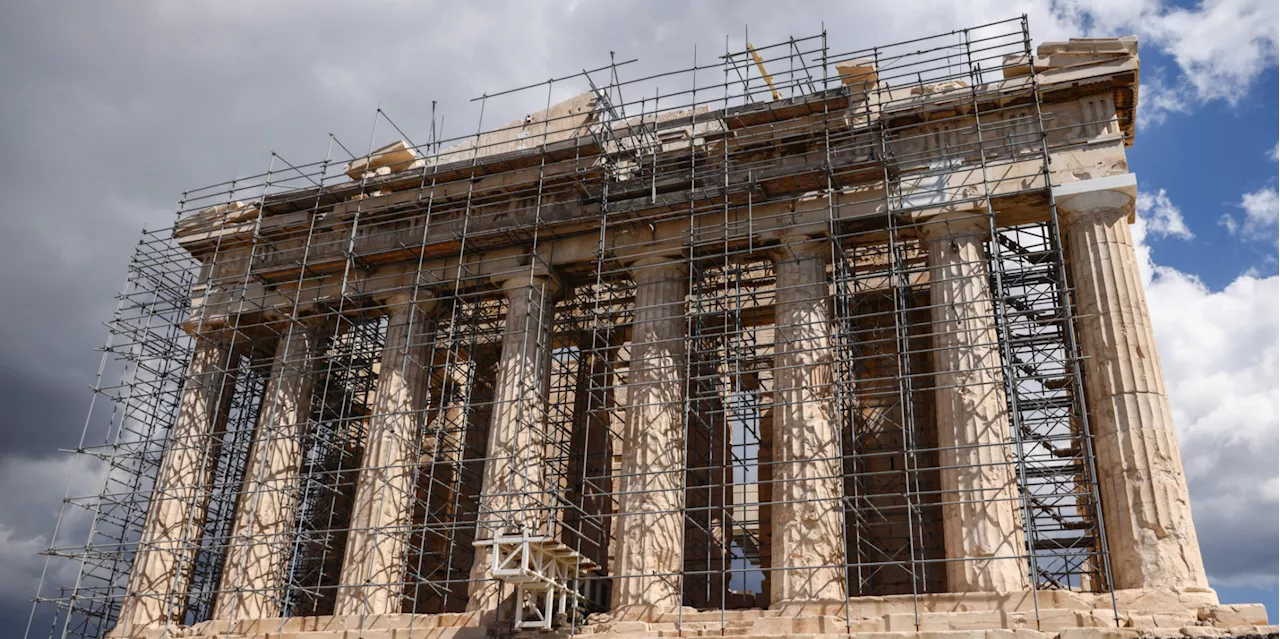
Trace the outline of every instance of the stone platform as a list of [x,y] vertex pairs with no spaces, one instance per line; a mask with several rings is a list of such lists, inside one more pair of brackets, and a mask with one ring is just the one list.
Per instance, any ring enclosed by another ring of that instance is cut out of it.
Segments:
[[331,616],[206,622],[185,628],[151,629],[128,635],[138,639],[184,638],[233,639],[482,639],[501,636],[517,639],[636,639],[670,637],[784,637],[798,639],[854,636],[867,639],[1131,639],[1139,637],[1277,637],[1262,605],[1223,605],[1210,589],[1187,590],[1121,590],[1113,595],[1059,591],[1006,593],[945,594],[851,598],[846,602],[785,605],[772,610],[685,611],[656,615],[647,620],[613,620],[597,613],[572,633],[568,629],[507,633],[488,628],[488,617],[475,613],[424,615]]

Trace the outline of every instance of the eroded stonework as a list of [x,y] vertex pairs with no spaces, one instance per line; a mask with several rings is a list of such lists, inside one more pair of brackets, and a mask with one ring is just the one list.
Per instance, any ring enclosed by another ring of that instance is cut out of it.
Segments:
[[[102,633],[115,638],[374,639],[588,636],[607,638],[861,636],[889,639],[1110,639],[1276,635],[1261,605],[1220,605],[1206,577],[1131,233],[1137,186],[1123,151],[1133,140],[1139,66],[1134,38],[1076,39],[1032,49],[1026,44],[992,64],[907,73],[896,58],[841,58],[821,90],[811,73],[784,98],[754,47],[749,53],[769,92],[737,103],[626,116],[606,91],[580,95],[426,156],[404,140],[347,163],[342,179],[204,207],[180,219],[173,241],[201,264],[177,322],[194,340],[140,530],[127,540],[133,568]],[[231,413],[252,421],[238,450]]]

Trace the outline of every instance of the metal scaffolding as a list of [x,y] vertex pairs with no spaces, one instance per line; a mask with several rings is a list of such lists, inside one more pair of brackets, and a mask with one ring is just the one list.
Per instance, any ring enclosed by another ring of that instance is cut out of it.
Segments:
[[[840,441],[824,453],[840,471],[844,591],[850,596],[945,593],[948,567],[969,558],[948,556],[944,535],[946,503],[1011,500],[1025,541],[1014,556],[1032,588],[1105,592],[1109,578],[1067,277],[1051,193],[1050,149],[1057,124],[1043,115],[1037,82],[1001,83],[1033,49],[1025,17],[865,50],[829,51],[827,33],[696,57],[688,69],[625,79],[626,61],[479,99],[481,123],[472,134],[447,139],[432,114],[431,139],[415,146],[381,110],[363,156],[331,137],[328,158],[295,166],[274,155],[266,173],[185,193],[173,228],[144,232],[110,326],[94,402],[76,454],[104,471],[100,493],[67,496],[50,558],[80,564],[75,583],[43,582],[31,618],[53,623],[26,636],[104,637],[119,621],[150,509],[166,498],[157,490],[200,340],[213,327],[228,340],[212,402],[225,416],[199,445],[197,510],[181,530],[181,580],[155,601],[175,626],[212,620],[233,596],[266,600],[281,616],[334,615],[342,591],[377,579],[343,580],[349,539],[368,531],[352,523],[361,471],[407,472],[408,487],[383,482],[384,502],[410,504],[404,519],[375,524],[402,531],[395,609],[410,613],[462,613],[482,580],[518,600],[497,613],[524,626],[581,626],[629,578],[672,578],[683,604],[708,612],[769,606],[769,585],[788,567],[771,565],[772,526],[782,506],[774,480],[791,463],[774,447],[778,400],[775,255],[785,251],[827,250],[832,342],[829,384]],[[1011,495],[955,494],[941,478],[952,455],[938,435],[937,325],[929,286],[936,280],[918,214],[944,202],[979,217],[995,341],[1009,430],[992,457],[1017,477]],[[687,232],[674,242],[687,289],[680,312],[685,334],[664,375],[682,382],[680,477],[643,477],[622,468],[626,413],[647,407],[636,397],[634,336],[640,328],[637,278],[648,257],[671,259],[673,240],[660,230],[678,222]],[[617,567],[618,525],[627,497],[657,484],[678,486],[682,535],[679,575],[628,574]],[[236,551],[278,546],[277,586],[256,593],[227,589]],[[300,456],[291,482],[255,481],[247,475],[277,440]],[[411,423],[385,440],[414,451],[408,464],[374,460],[373,426],[388,417]],[[385,409],[378,384],[392,375],[421,382],[423,397],[413,410]],[[284,535],[240,522],[262,503],[282,505]],[[390,336],[402,314],[411,323],[399,371],[386,370]],[[498,130],[487,127],[483,114],[537,103],[543,110]],[[997,199],[1039,206],[1044,216],[1011,224],[999,216]],[[556,111],[552,96],[587,90],[579,110]],[[277,388],[304,388],[308,398],[279,406]],[[498,422],[518,424],[495,457]],[[506,348],[526,353],[517,369],[504,368]],[[493,552],[492,572],[476,574],[478,555]],[[571,239],[591,249],[569,259],[561,252]],[[936,109],[925,127],[913,113]],[[392,132],[403,144],[377,147]]]

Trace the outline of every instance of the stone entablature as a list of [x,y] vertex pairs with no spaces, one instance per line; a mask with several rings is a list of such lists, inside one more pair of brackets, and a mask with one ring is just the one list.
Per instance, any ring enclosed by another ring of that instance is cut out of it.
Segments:
[[[1046,178],[1035,105],[1022,106],[1038,86],[1053,185],[1126,173],[1139,65],[1133,42],[1116,40],[1057,46],[1059,52],[1037,59],[1037,74],[992,80],[974,88],[962,85],[849,88],[719,111],[708,108],[646,120],[638,117],[605,129],[580,113],[582,99],[558,105],[432,158],[414,160],[401,142],[372,155],[377,170],[362,173],[348,166],[353,182],[270,195],[261,209],[242,203],[218,205],[182,218],[174,235],[205,265],[188,328],[194,331],[236,324],[235,316],[280,307],[288,312],[337,299],[338,292],[323,282],[326,276],[347,282],[344,296],[358,298],[408,285],[395,275],[405,267],[453,282],[460,253],[474,275],[464,286],[482,286],[484,277],[503,273],[514,244],[509,230],[538,227],[557,239],[538,242],[537,260],[557,270],[596,261],[602,244],[607,257],[640,241],[635,232],[679,246],[718,242],[739,246],[774,229],[789,234],[808,222],[824,232],[830,221],[869,232],[884,224],[887,210],[933,206],[965,207],[989,192],[1001,226],[1043,220],[1048,212],[1042,195]],[[985,133],[986,167],[979,162],[975,110]],[[882,157],[900,175],[886,194]],[[601,212],[608,209],[611,228],[598,238]],[[894,127],[892,138],[875,134],[881,124]],[[546,145],[530,145],[529,138],[547,136]],[[693,173],[676,165],[692,157]],[[831,190],[824,168],[830,162]],[[624,224],[637,218],[635,231]]]

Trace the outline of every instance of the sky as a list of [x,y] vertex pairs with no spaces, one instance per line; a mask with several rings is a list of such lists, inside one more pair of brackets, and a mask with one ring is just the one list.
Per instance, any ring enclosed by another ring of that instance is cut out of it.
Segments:
[[[413,139],[427,139],[434,100],[448,136],[475,130],[474,97],[605,65],[611,57],[639,59],[627,73],[650,73],[690,66],[696,45],[707,59],[748,30],[757,43],[828,32],[833,50],[854,50],[1026,14],[1037,42],[1080,36],[1138,35],[1142,65],[1138,131],[1128,157],[1140,189],[1137,236],[1150,309],[1169,389],[1207,572],[1223,601],[1265,603],[1276,621],[1280,410],[1277,207],[1277,3],[1273,0],[1067,0],[1049,3],[1024,0],[895,0],[891,2],[671,2],[349,3],[230,0],[202,3],[126,2],[11,3],[0,22],[0,296],[0,534],[0,635],[25,626],[58,508],[69,481],[76,495],[95,491],[96,474],[57,450],[75,447],[84,422],[105,329],[140,229],[170,226],[183,190],[266,171],[273,151],[294,164],[323,158],[330,132],[354,148],[366,149],[379,105]],[[53,567],[49,580],[66,579],[69,567]]]

